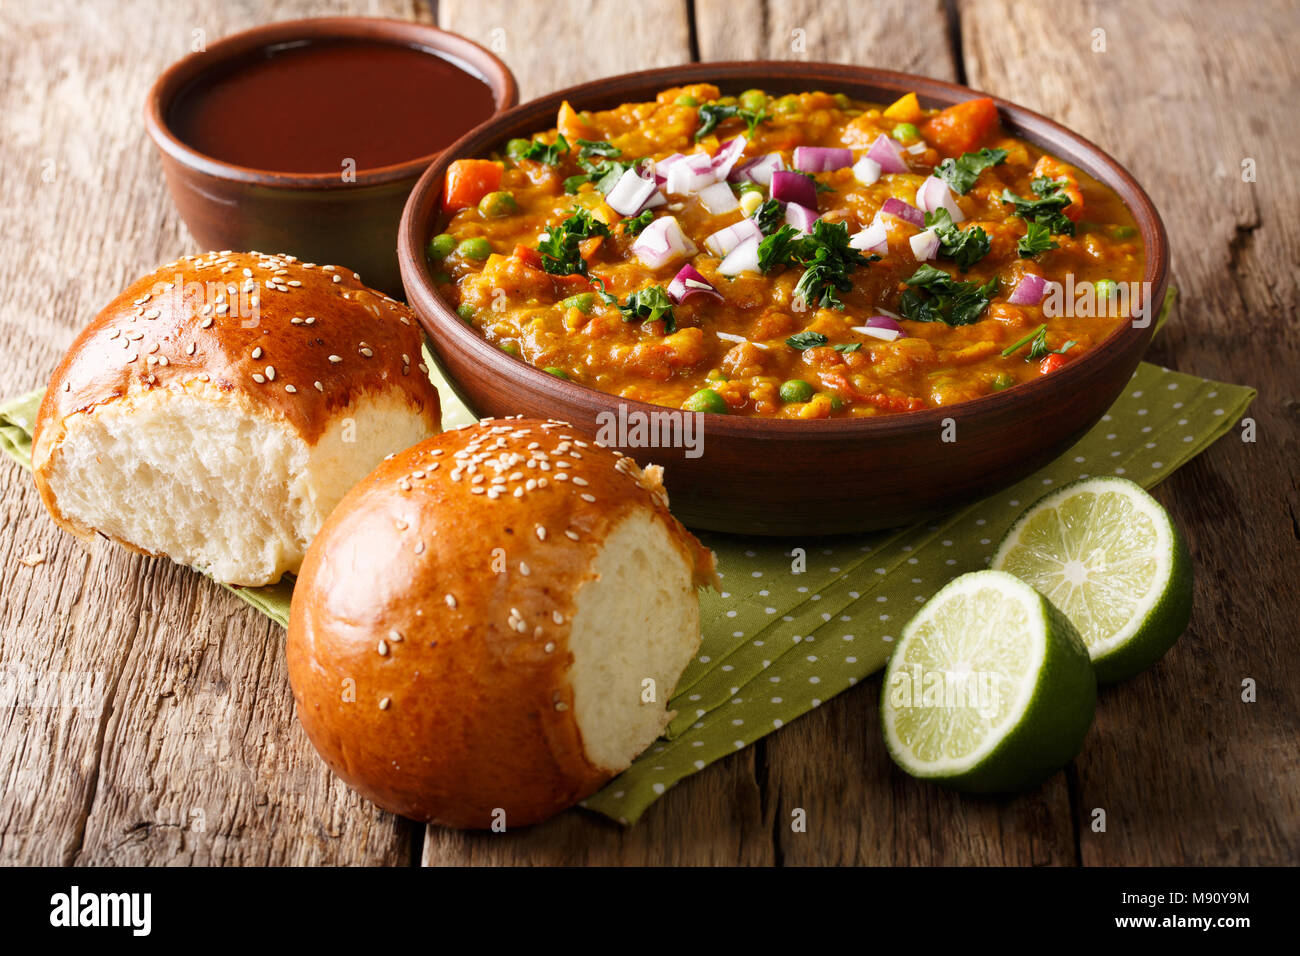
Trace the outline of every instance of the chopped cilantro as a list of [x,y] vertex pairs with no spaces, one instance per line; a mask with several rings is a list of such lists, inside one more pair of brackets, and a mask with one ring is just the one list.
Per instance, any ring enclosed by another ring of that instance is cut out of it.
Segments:
[[853,343],[841,344],[834,345],[833,347],[835,351],[847,354],[858,351],[861,347],[862,343],[858,342]]
[[588,158],[595,156],[610,158],[620,158],[621,150],[606,141],[593,141],[579,138],[577,141],[580,158]]
[[1006,150],[986,148],[973,153],[966,153],[955,159],[950,158],[943,161],[934,171],[934,175],[943,180],[958,194],[965,194],[974,184],[980,173],[1006,160],[1008,154]]
[[914,321],[929,322],[941,321],[950,326],[968,325],[978,321],[999,287],[996,276],[983,285],[976,282],[959,282],[946,272],[929,265],[921,265],[905,283],[909,286],[900,299],[900,312],[904,317]]
[[626,303],[619,308],[626,322],[640,320],[645,323],[663,319],[665,334],[675,331],[675,318],[672,301],[661,286],[649,286],[630,295]]
[[940,254],[952,259],[963,269],[968,268],[987,255],[991,247],[991,240],[987,233],[979,226],[971,226],[964,230],[960,229],[953,223],[949,211],[942,208],[925,215],[924,223],[927,228],[932,228],[940,240]]
[[626,234],[630,236],[637,236],[653,219],[653,214],[652,210],[646,209],[636,216],[622,219],[621,223],[624,227]]
[[1032,258],[1047,251],[1058,248],[1058,244],[1051,238],[1051,229],[1047,223],[1032,221],[1028,221],[1026,235],[1018,240],[1017,246],[1020,257]]
[[780,265],[801,266],[806,270],[794,288],[794,296],[807,306],[843,309],[844,305],[837,293],[851,290],[852,283],[848,276],[854,266],[865,266],[880,257],[876,256],[866,257],[849,245],[849,236],[847,222],[832,223],[818,219],[809,234],[801,235],[793,226],[783,226],[759,243],[759,269],[765,273]]
[[554,143],[549,144],[540,139],[534,139],[530,145],[520,153],[523,158],[540,162],[555,167],[567,153],[570,145],[562,134],[558,134]]
[[784,225],[784,211],[780,200],[768,199],[757,207],[752,217],[764,235],[767,236],[772,234]]
[[1046,325],[1040,327],[1030,344],[1030,349],[1026,357],[1027,362],[1035,361],[1052,354],[1063,354],[1078,343],[1074,340],[1068,340],[1061,348],[1054,350],[1048,349],[1046,341]]
[[1038,199],[1022,198],[1005,189],[1000,198],[1002,203],[1013,206],[1013,214],[1029,222],[1036,222],[1047,227],[1051,233],[1072,236],[1075,230],[1074,223],[1061,211],[1073,202],[1064,189],[1068,182],[1064,179],[1053,180],[1047,177],[1037,177],[1031,183],[1031,188]]
[[559,225],[550,229],[546,238],[539,243],[538,250],[541,255],[544,272],[555,275],[587,274],[587,264],[580,254],[579,245],[583,239],[598,235],[607,237],[610,233],[607,226],[584,208],[576,208],[573,214]]
[[751,139],[756,126],[769,119],[769,114],[762,110],[745,110],[736,105],[728,105],[712,103],[699,107],[699,116],[700,124],[694,137],[698,141],[710,133],[723,121],[733,118],[743,119],[747,126],[746,137]]
[[786,340],[786,344],[792,348],[801,351],[827,345],[829,340],[825,335],[812,331],[804,331],[791,336]]

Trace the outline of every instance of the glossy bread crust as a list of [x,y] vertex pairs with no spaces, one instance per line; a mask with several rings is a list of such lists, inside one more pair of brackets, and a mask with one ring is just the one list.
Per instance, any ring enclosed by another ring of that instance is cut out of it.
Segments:
[[62,515],[44,474],[70,417],[150,392],[183,389],[230,394],[281,419],[311,445],[340,413],[372,395],[398,389],[435,429],[440,421],[440,401],[421,358],[422,332],[405,305],[363,285],[356,274],[340,267],[302,263],[292,257],[249,253],[215,252],[178,259],[131,283],[81,331],[52,375],[35,424],[32,470],[44,504],[61,527],[83,536],[91,532]]
[[594,577],[592,566],[613,526],[637,509],[662,522],[700,586],[715,582],[713,556],[670,515],[658,473],[584,438],[563,423],[501,418],[436,436],[386,461],[343,499],[309,549],[294,591],[287,648],[290,674],[301,722],[320,754],[339,776],[373,802],[399,815],[453,827],[486,828],[502,810],[507,827],[543,821],[598,789],[611,775],[588,760],[573,710],[568,637],[578,588]]

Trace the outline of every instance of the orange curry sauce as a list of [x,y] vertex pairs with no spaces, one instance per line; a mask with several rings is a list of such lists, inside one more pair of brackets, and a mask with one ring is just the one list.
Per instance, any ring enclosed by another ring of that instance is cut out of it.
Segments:
[[[1130,308],[1106,295],[1114,282],[1135,288],[1142,276],[1145,252],[1131,215],[1117,195],[1086,174],[1003,132],[992,101],[976,99],[941,112],[921,109],[912,94],[885,108],[820,91],[776,97],[755,90],[724,98],[714,86],[702,84],[666,90],[654,102],[627,104],[606,112],[577,113],[565,103],[555,129],[509,145],[490,160],[457,160],[448,172],[445,232],[429,239],[429,257],[441,291],[485,338],[524,362],[611,394],[676,408],[765,417],[812,418],[879,415],[950,405],[1047,375],[1091,349],[1124,320]],[[771,189],[742,175],[747,162],[776,153],[790,171],[799,146],[847,148],[854,165],[813,173],[821,223],[856,237],[875,222],[887,238],[872,261],[841,268],[846,287],[810,304],[796,289],[807,268],[793,259],[727,276],[718,271],[724,258],[706,247],[707,237],[760,211]],[[730,185],[741,205],[715,216],[695,194],[657,189],[662,198],[640,216],[639,226],[672,215],[693,251],[652,267],[635,249],[634,223],[607,204],[600,164],[723,150],[735,137],[747,137]],[[950,231],[941,250],[919,261],[916,240],[922,228],[881,208],[890,197],[915,207],[919,189],[942,162],[984,150],[997,159],[948,197],[960,212],[956,230],[979,229],[965,266],[943,251],[963,238]],[[579,208],[605,225],[577,243],[585,273],[562,275],[538,250]],[[655,287],[665,290],[688,262],[719,294],[692,294],[652,321],[626,306],[632,294]],[[1081,289],[1100,282],[1098,304],[1060,297],[1061,308],[1007,302],[1026,273]],[[977,296],[957,325],[943,319],[943,297],[907,284],[923,266],[940,270]],[[1002,201],[1006,191],[1028,201],[1050,197],[1037,252],[1020,248],[1036,212]],[[863,170],[860,161],[883,135],[901,155],[907,172]],[[715,129],[696,138],[711,107],[724,106]],[[896,321],[895,331],[863,333],[869,318]]]

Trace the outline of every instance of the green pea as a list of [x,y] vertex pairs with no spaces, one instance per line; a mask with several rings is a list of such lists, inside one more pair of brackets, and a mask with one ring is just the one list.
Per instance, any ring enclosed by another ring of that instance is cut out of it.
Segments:
[[473,260],[484,260],[492,254],[492,244],[484,237],[474,237],[463,240],[456,248],[455,253],[463,258]]
[[456,244],[455,238],[449,234],[444,233],[433,237],[429,240],[426,249],[428,258],[432,261],[440,261],[452,252]]
[[698,99],[692,95],[682,94],[675,99],[675,105],[691,107],[695,107],[699,105]]
[[761,111],[766,107],[767,97],[763,90],[757,89],[749,89],[740,94],[738,101],[741,108],[750,111]]
[[904,142],[918,140],[920,136],[919,130],[914,124],[905,122],[897,125],[894,129],[894,139]]
[[476,314],[476,309],[468,303],[462,303],[457,308],[457,313],[463,321],[470,322]]
[[848,96],[842,93],[836,93],[833,97],[839,109],[844,110],[851,108],[852,102]]
[[530,148],[531,144],[530,140],[521,138],[513,138],[507,142],[505,149],[505,153],[508,158],[514,162],[519,162],[523,157],[524,152]]
[[687,399],[682,408],[687,411],[726,414],[729,410],[729,406],[719,393],[709,387],[698,391]]
[[787,380],[780,386],[779,393],[782,401],[788,403],[801,403],[809,401],[813,397],[814,391],[813,386],[805,380]]
[[1016,384],[1015,379],[1009,374],[1004,372],[998,374],[992,379],[991,384],[993,391],[1002,391]]
[[713,369],[708,372],[706,377],[711,380],[723,382],[730,380],[727,375],[719,369]]
[[480,200],[478,207],[481,214],[487,218],[503,218],[519,212],[519,206],[512,194],[508,191],[503,190],[489,193]]
[[829,399],[832,411],[836,411],[841,410],[844,406],[844,402],[837,394],[830,392],[822,392],[817,395],[823,396]]
[[1126,239],[1134,237],[1137,232],[1136,227],[1125,225],[1118,225],[1111,228],[1112,236],[1117,239]]
[[738,191],[741,196],[747,193],[754,192],[761,194],[765,194],[764,187],[756,183],[747,181],[738,185]]
[[543,371],[560,379],[569,380],[570,378],[569,374],[562,368],[551,366],[543,369]]
[[520,353],[520,349],[517,343],[511,342],[504,342],[499,346],[500,350],[515,357],[519,357]]
[[799,97],[793,93],[779,98],[775,103],[773,109],[778,113],[787,114],[797,112],[800,108],[800,104]]
[[1109,302],[1114,300],[1118,293],[1118,285],[1114,280],[1106,279],[1102,279],[1097,281],[1094,285],[1096,296],[1099,302],[1104,301]]
[[561,305],[566,308],[576,308],[584,314],[590,313],[595,301],[595,293],[591,292],[579,293],[562,300]]

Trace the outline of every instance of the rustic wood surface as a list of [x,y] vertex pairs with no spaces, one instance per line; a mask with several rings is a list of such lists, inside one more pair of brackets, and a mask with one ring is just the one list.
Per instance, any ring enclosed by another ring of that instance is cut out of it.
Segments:
[[[917,784],[894,770],[883,753],[875,710],[878,679],[839,697],[778,733],[682,782],[628,831],[577,810],[528,830],[495,837],[420,828],[369,807],[326,773],[293,720],[278,627],[190,571],[100,545],[86,549],[58,531],[42,512],[28,475],[9,463],[0,467],[0,679],[49,674],[89,689],[80,707],[0,707],[0,862],[92,864],[997,864],[1294,863],[1300,854],[1300,698],[1292,633],[1300,616],[1300,489],[1296,477],[1300,350],[1295,262],[1300,260],[1300,190],[1288,165],[1300,142],[1292,100],[1300,79],[1288,42],[1300,25],[1293,3],[1016,3],[981,0],[553,2],[387,0],[79,3],[68,0],[10,0],[0,7],[0,326],[0,394],[39,386],[77,329],[129,279],[192,247],[168,200],[138,113],[152,77],[194,43],[272,19],[346,12],[434,20],[494,48],[516,72],[523,98],[599,76],[695,59],[801,58],[863,63],[961,80],[1049,114],[1103,145],[1147,185],[1169,226],[1181,306],[1148,357],[1182,370],[1257,386],[1255,443],[1229,436],[1157,489],[1190,539],[1198,570],[1195,617],[1178,650],[1154,670],[1101,696],[1097,725],[1080,760],[1036,792],[1010,800],[970,800]],[[1258,702],[1241,702],[1242,680],[1257,682]],[[805,810],[808,832],[791,832],[790,813]],[[1105,832],[1093,829],[1096,809],[1106,811]],[[1258,181],[1241,181],[1248,160]]]

